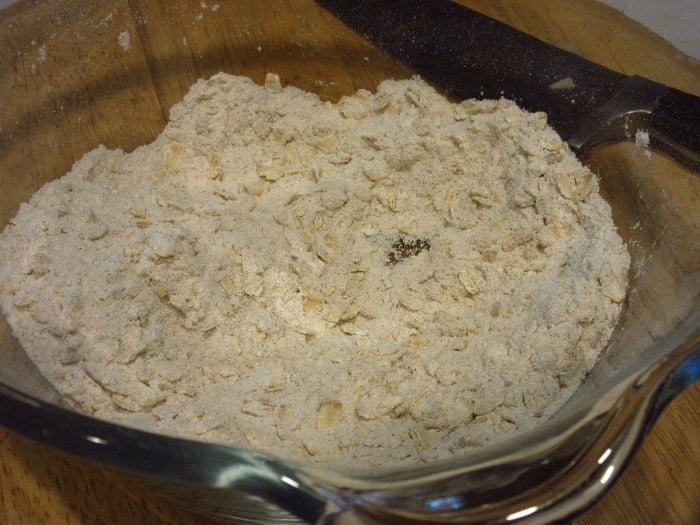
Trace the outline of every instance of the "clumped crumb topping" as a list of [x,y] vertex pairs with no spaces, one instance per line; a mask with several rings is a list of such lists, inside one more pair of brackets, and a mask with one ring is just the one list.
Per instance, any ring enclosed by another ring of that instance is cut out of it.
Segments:
[[284,87],[278,75],[268,75],[264,87],[242,77],[220,74],[196,83],[182,102],[173,107],[163,133],[152,143],[128,153],[99,147],[77,162],[67,175],[42,187],[0,235],[0,305],[15,334],[39,369],[74,406],[93,416],[164,433],[255,448],[322,465],[378,468],[427,462],[491,443],[541,423],[562,405],[592,367],[613,330],[625,293],[629,258],[593,176],[546,123],[546,115],[525,112],[508,100],[450,102],[420,79],[382,82],[374,93],[362,90],[333,104],[293,87]]

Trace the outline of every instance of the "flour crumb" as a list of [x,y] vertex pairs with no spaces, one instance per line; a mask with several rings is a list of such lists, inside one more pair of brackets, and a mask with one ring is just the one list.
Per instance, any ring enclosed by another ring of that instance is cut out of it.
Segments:
[[650,137],[648,132],[640,129],[636,131],[634,139],[635,146],[644,150],[644,153],[647,158],[651,158],[651,152],[649,148],[650,142]]
[[110,12],[101,20],[100,24],[101,26],[105,26],[109,24],[112,20],[114,15],[114,12]]
[[123,48],[124,51],[128,51],[130,49],[131,45],[130,34],[128,31],[124,31],[118,35],[118,41],[119,45]]
[[43,45],[38,49],[37,58],[38,62],[41,63],[45,63],[47,59],[47,53],[46,49],[44,45]]
[[163,133],[152,143],[129,153],[100,147],[86,154],[67,175],[40,188],[0,235],[0,307],[29,356],[72,405],[93,416],[159,432],[265,450],[284,457],[328,466],[383,467],[430,462],[492,443],[540,424],[552,415],[577,388],[609,340],[624,301],[630,260],[594,176],[577,160],[540,113],[527,113],[508,100],[449,102],[421,79],[382,82],[375,93],[362,90],[333,104],[267,75],[264,87],[246,78],[221,73],[195,84],[182,102],[173,107]]
[[650,138],[648,132],[640,129],[636,131],[635,136],[635,143],[636,147],[643,148],[648,148],[650,143]]
[[549,89],[557,91],[558,90],[568,90],[572,89],[576,87],[574,80],[570,77],[565,77],[549,85]]

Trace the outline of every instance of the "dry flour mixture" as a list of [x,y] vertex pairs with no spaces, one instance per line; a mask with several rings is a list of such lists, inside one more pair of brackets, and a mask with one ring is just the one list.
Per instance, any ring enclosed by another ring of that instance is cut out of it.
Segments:
[[154,142],[129,154],[100,147],[78,161],[68,175],[41,188],[0,236],[0,288],[2,309],[27,352],[58,390],[79,409],[100,418],[166,433],[257,448],[288,457],[330,465],[383,466],[441,458],[497,440],[546,420],[575,390],[610,337],[625,295],[629,258],[594,178],[546,123],[546,115],[527,113],[507,100],[449,102],[420,79],[382,82],[375,94],[362,90],[334,105],[293,87],[282,88],[277,75],[268,75],[264,88],[245,78],[221,74],[197,83],[171,113],[170,123]]

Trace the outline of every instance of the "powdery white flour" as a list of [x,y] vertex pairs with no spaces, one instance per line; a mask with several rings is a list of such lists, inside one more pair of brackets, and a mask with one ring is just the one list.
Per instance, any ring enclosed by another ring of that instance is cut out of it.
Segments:
[[375,94],[362,90],[334,105],[293,87],[282,88],[277,75],[268,75],[264,88],[245,78],[220,74],[198,83],[172,112],[169,124],[154,142],[129,154],[99,147],[77,162],[70,173],[39,190],[0,235],[0,304],[18,339],[45,376],[79,409],[98,417],[161,432],[252,447],[324,465],[381,466],[429,461],[492,442],[545,421],[575,390],[609,339],[625,295],[629,258],[594,178],[546,123],[546,115],[527,113],[508,100],[449,102],[420,79],[382,82]]

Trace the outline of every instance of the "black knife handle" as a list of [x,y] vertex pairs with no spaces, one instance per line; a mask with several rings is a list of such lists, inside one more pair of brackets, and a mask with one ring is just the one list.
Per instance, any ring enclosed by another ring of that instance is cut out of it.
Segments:
[[[574,150],[580,153],[601,142],[634,139],[637,130],[648,132],[653,146],[662,148],[690,168],[700,172],[700,99],[641,77],[623,75],[548,44],[450,0],[315,0],[376,46],[410,67],[447,93],[457,98],[511,98],[526,110],[547,112],[549,123]],[[561,89],[553,87],[563,80],[570,80],[571,88]]]
[[696,167],[700,165],[700,98],[688,94],[672,88],[667,88],[666,93],[660,97],[649,115],[649,128],[654,138],[666,150],[673,149],[677,150],[675,156],[681,155],[695,161]]

